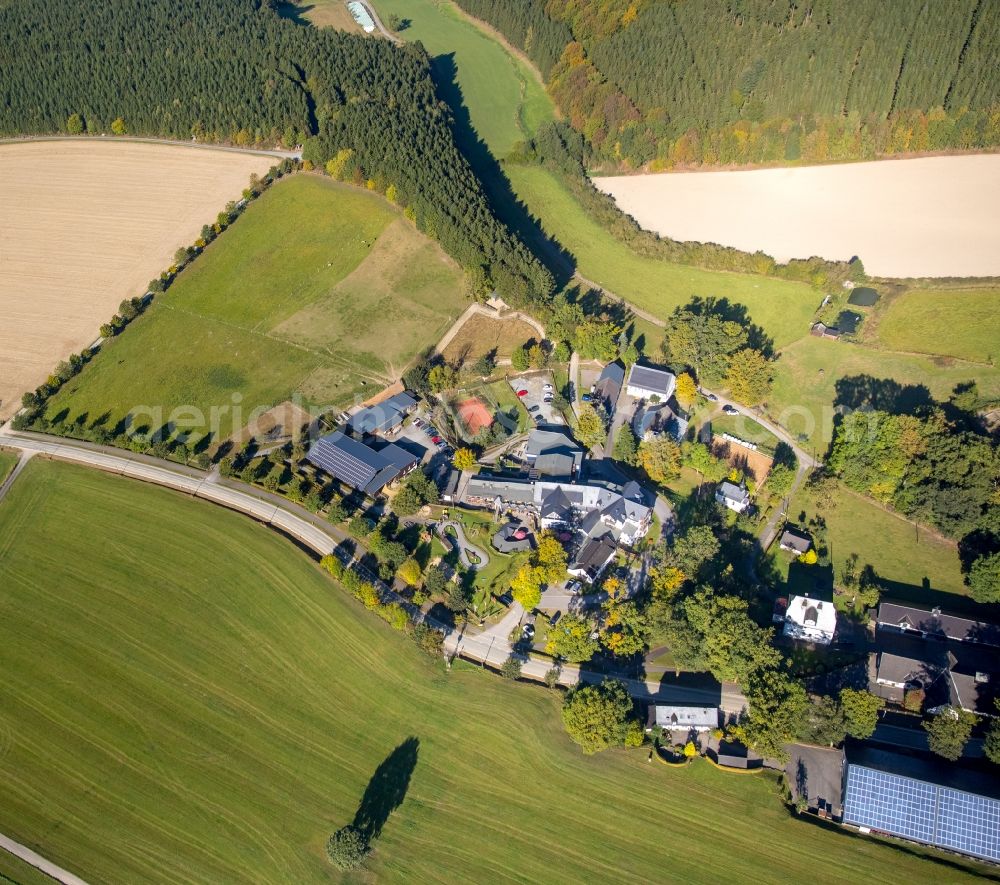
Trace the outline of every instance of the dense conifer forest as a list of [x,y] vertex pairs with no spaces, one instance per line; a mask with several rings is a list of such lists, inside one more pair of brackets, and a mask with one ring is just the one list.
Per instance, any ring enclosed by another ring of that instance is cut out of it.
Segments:
[[449,108],[436,97],[426,55],[419,46],[397,47],[387,41],[303,26],[282,18],[270,0],[14,0],[0,5],[0,136],[64,132],[121,133],[248,145],[304,145],[304,157],[318,166],[340,156],[340,175],[384,192],[470,272],[482,292],[494,286],[512,303],[523,304],[550,296],[553,278],[515,236],[495,217],[471,168],[454,144]]
[[1000,142],[1000,4],[991,0],[807,0],[703,0],[679,3],[662,0],[456,0],[466,11],[493,24],[538,65],[570,123],[586,136],[591,162],[663,169],[676,166],[842,160],[921,151],[994,147]]

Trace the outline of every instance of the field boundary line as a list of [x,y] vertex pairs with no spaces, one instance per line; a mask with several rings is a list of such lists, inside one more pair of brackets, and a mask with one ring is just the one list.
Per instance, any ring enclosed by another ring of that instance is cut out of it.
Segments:
[[177,146],[208,150],[212,150],[268,156],[284,159],[301,159],[301,151],[285,151],[278,149],[256,148],[245,148],[236,146],[141,136],[108,136],[102,135],[47,135],[10,137],[0,138],[0,145],[37,142],[86,141],[96,141],[100,143],[120,142],[125,143],[140,143],[169,146]]
[[43,857],[31,849],[0,833],[0,848],[17,857],[48,876],[64,885],[89,885],[86,881]]

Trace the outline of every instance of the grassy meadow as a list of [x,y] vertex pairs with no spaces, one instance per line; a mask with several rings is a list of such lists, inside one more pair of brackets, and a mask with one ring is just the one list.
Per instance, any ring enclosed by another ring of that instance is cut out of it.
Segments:
[[959,289],[911,289],[892,299],[887,308],[877,315],[877,342],[887,349],[952,357],[995,366],[1000,352],[1000,339],[997,331],[1000,326],[1000,287]]
[[421,349],[431,346],[465,307],[461,270],[432,242],[418,232],[382,197],[316,176],[297,175],[272,187],[178,277],[174,285],[119,337],[106,344],[90,365],[51,400],[47,413],[85,422],[105,415],[112,425],[138,407],[161,408],[165,418],[174,408],[192,407],[207,415],[212,407],[230,406],[238,400],[244,417],[257,407],[270,407],[297,394],[307,406],[344,405],[356,395],[368,396],[392,380]]
[[19,453],[13,450],[0,449],[0,485],[2,485],[19,460]]
[[886,379],[904,387],[924,387],[935,400],[946,400],[957,384],[976,379],[981,397],[991,400],[1000,397],[1000,369],[976,365],[946,357],[936,357],[877,350],[863,346],[808,336],[784,348],[774,367],[774,385],[767,402],[769,414],[794,435],[804,434],[805,441],[822,457],[832,436],[834,407],[838,399],[838,384],[842,379],[865,375],[877,379]]
[[[418,740],[414,764],[400,805],[388,817],[366,873],[349,881],[612,882],[628,879],[700,881],[789,882],[970,881],[986,868],[908,846],[904,849],[797,820],[780,805],[770,775],[738,777],[699,762],[682,769],[648,764],[646,750],[584,756],[562,731],[556,691],[506,682],[462,663],[447,674],[404,637],[364,611],[295,547],[251,520],[175,493],[71,465],[35,460],[0,505],[4,670],[0,691],[0,830],[91,881],[196,882],[322,882],[340,879],[322,855],[329,833],[352,821],[376,769],[406,740]],[[725,851],[705,833],[725,833]],[[379,804],[388,794],[376,788],[368,794]]]

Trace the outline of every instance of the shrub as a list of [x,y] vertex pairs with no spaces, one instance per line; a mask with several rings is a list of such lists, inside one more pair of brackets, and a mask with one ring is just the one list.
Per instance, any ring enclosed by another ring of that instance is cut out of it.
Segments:
[[340,579],[344,573],[344,566],[337,557],[332,554],[328,554],[320,560],[321,567],[334,577]]
[[414,640],[419,648],[431,657],[436,658],[440,657],[443,652],[443,641],[444,637],[442,633],[426,624],[421,623],[415,625],[412,634]]
[[499,671],[501,676],[506,679],[516,680],[521,676],[522,664],[520,660],[510,655],[504,662]]
[[362,833],[356,828],[352,826],[345,826],[333,834],[329,839],[326,846],[327,857],[335,866],[343,870],[352,870],[360,866],[370,851],[370,848]]

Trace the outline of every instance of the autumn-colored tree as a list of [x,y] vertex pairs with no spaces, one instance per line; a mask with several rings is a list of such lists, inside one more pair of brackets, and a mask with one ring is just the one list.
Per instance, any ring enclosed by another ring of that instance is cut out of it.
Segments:
[[428,383],[432,391],[439,392],[450,389],[454,386],[456,379],[456,374],[454,369],[447,364],[440,364],[431,368],[428,374]]
[[697,748],[693,741],[689,741],[685,744],[683,752],[685,757],[689,760],[693,759],[698,753]]
[[575,434],[578,440],[588,448],[604,444],[606,436],[606,430],[603,421],[594,408],[588,403],[584,403],[580,407],[575,426]]
[[566,661],[578,663],[590,660],[600,647],[597,640],[592,638],[595,628],[590,620],[572,613],[568,613],[549,629],[545,650],[547,654]]
[[541,581],[550,584],[556,583],[565,577],[568,559],[565,549],[551,532],[542,532],[538,539],[538,545],[533,555],[532,560],[538,571]]
[[67,132],[72,135],[80,135],[85,129],[85,123],[82,117],[79,113],[73,113],[68,117],[66,125]]
[[541,584],[543,579],[540,569],[527,564],[522,566],[511,581],[511,591],[513,596],[525,609],[529,611],[535,608],[541,600]]
[[545,367],[547,360],[547,354],[540,344],[536,343],[528,349],[527,354],[530,366],[534,369],[540,369]]
[[111,129],[114,135],[119,136],[124,135],[127,131],[125,122],[123,118],[119,116],[111,123]]
[[728,388],[733,399],[748,405],[757,405],[765,399],[770,391],[772,377],[770,363],[760,351],[749,348],[745,348],[732,355],[724,382]]
[[675,395],[679,403],[683,408],[688,409],[695,401],[697,397],[697,386],[692,376],[688,373],[684,372],[677,376],[676,380]]
[[344,180],[351,170],[351,164],[354,154],[354,149],[346,148],[338,151],[336,155],[326,163],[325,168],[328,175],[338,180]]
[[422,578],[422,570],[418,561],[410,556],[399,568],[397,575],[406,583],[411,586],[418,586]]
[[663,483],[679,475],[680,469],[680,449],[676,442],[666,437],[656,437],[650,440],[644,440],[639,445],[637,459],[639,466],[643,468],[651,480],[658,483]]
[[474,453],[471,449],[462,447],[456,450],[452,459],[453,466],[457,469],[463,471],[472,469],[476,463],[476,458]]

